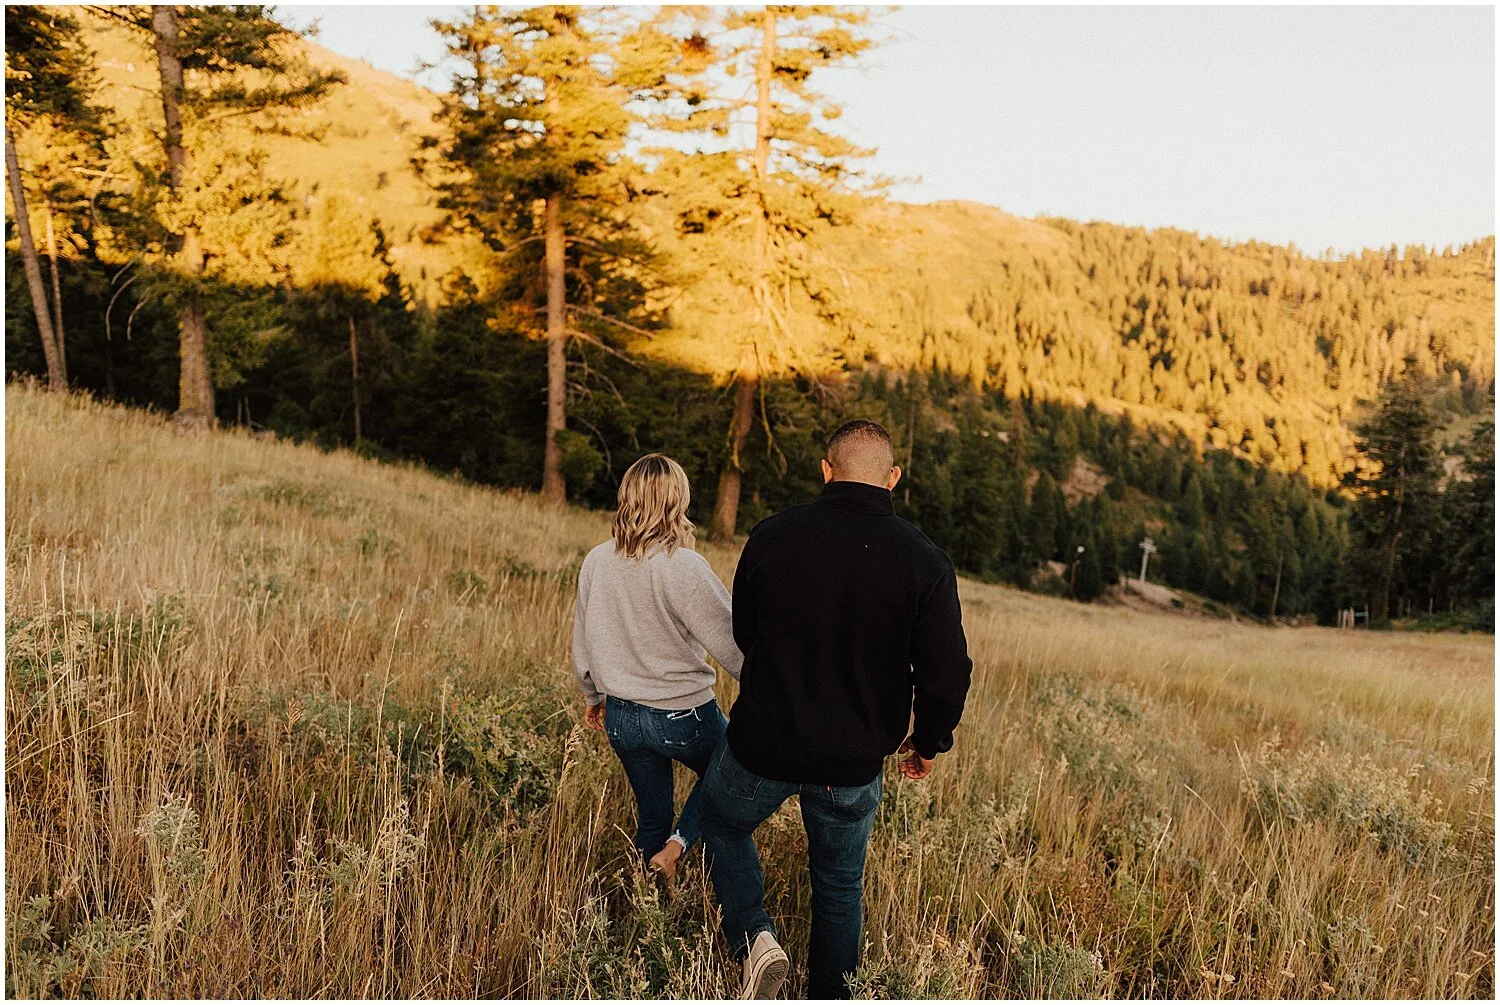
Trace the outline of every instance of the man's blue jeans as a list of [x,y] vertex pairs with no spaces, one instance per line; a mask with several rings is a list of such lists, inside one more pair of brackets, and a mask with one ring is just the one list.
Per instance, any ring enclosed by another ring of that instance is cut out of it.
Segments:
[[702,782],[702,825],[715,891],[720,902],[726,938],[738,958],[743,958],[758,932],[776,930],[764,908],[764,880],[752,832],[793,795],[798,795],[808,844],[812,899],[812,928],[808,958],[810,999],[849,998],[847,976],[857,970],[861,938],[863,873],[869,839],[883,788],[879,775],[868,785],[848,787],[790,783],[763,778],[738,763],[726,742],[719,746]]
[[[626,772],[637,802],[637,827],[635,843],[643,857],[649,858],[659,852],[674,832],[688,849],[701,837],[699,802],[702,778],[725,733],[727,723],[716,701],[712,700],[696,708],[674,711],[657,709],[608,696],[605,714],[605,731]],[[674,831],[674,762],[683,763],[701,778],[685,801]]]

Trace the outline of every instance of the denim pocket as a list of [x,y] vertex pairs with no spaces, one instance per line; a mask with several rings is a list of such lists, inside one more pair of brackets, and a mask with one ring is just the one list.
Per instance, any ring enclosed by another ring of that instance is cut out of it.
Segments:
[[737,798],[745,800],[752,800],[756,798],[762,781],[761,777],[744,768],[734,757],[727,742],[721,742],[718,749],[717,766],[710,771],[717,771],[719,785],[727,792]]
[[829,791],[829,799],[835,813],[842,818],[852,821],[860,819],[874,811],[881,801],[883,789],[883,778],[878,775],[873,781],[863,786],[833,786]]
[[660,740],[663,746],[672,750],[687,750],[698,744],[704,734],[704,725],[696,709],[687,709],[679,711],[656,711],[652,716]]
[[627,718],[634,718],[634,709],[631,704],[610,696],[606,698],[605,723],[605,734],[617,749],[623,745],[625,736]]

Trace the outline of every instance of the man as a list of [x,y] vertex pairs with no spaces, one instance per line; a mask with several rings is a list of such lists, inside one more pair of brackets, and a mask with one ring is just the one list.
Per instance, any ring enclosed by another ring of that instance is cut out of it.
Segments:
[[752,832],[791,796],[798,795],[807,836],[813,905],[809,954],[809,997],[848,998],[848,976],[857,969],[861,938],[863,872],[869,836],[881,796],[883,759],[892,752],[905,753],[900,772],[917,782],[930,775],[936,756],[950,749],[969,685],[971,666],[962,625],[954,568],[948,557],[894,510],[891,492],[900,478],[888,432],[877,423],[855,419],[835,431],[822,464],[825,486],[818,501],[789,509],[756,525],[745,546],[734,579],[733,630],[745,664],[725,743],[720,745],[701,784],[702,828],[727,938],[743,964],[742,998],[775,998],[789,966],[764,907],[764,883]]

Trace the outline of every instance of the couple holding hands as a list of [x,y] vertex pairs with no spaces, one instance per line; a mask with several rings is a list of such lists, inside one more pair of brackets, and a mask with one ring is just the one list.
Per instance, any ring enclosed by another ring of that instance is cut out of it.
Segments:
[[[788,959],[764,906],[764,879],[752,833],[790,797],[797,794],[807,838],[813,909],[808,964],[810,998],[847,998],[861,947],[863,873],[868,843],[881,795],[883,759],[895,751],[902,775],[917,782],[932,773],[935,757],[951,748],[971,678],[954,568],[949,557],[895,511],[891,491],[900,477],[888,431],[876,423],[859,419],[840,426],[828,443],[820,498],[769,517],[752,529],[735,571],[733,599],[693,544],[688,477],[675,461],[656,453],[639,459],[622,478],[611,539],[590,551],[580,570],[572,647],[575,674],[587,702],[586,723],[607,733],[638,802],[635,846],[650,865],[671,879],[683,854],[702,838],[726,938],[743,968],[742,998],[774,998],[788,973]],[[727,723],[713,693],[715,675],[706,653],[741,683]],[[700,778],[679,813],[674,813],[673,762],[685,764]]]

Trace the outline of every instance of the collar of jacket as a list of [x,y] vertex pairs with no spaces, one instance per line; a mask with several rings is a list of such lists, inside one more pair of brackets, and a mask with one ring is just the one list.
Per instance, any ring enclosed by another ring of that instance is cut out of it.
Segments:
[[851,481],[833,481],[824,484],[818,503],[861,512],[884,515],[895,515],[892,493],[887,489],[866,483]]

